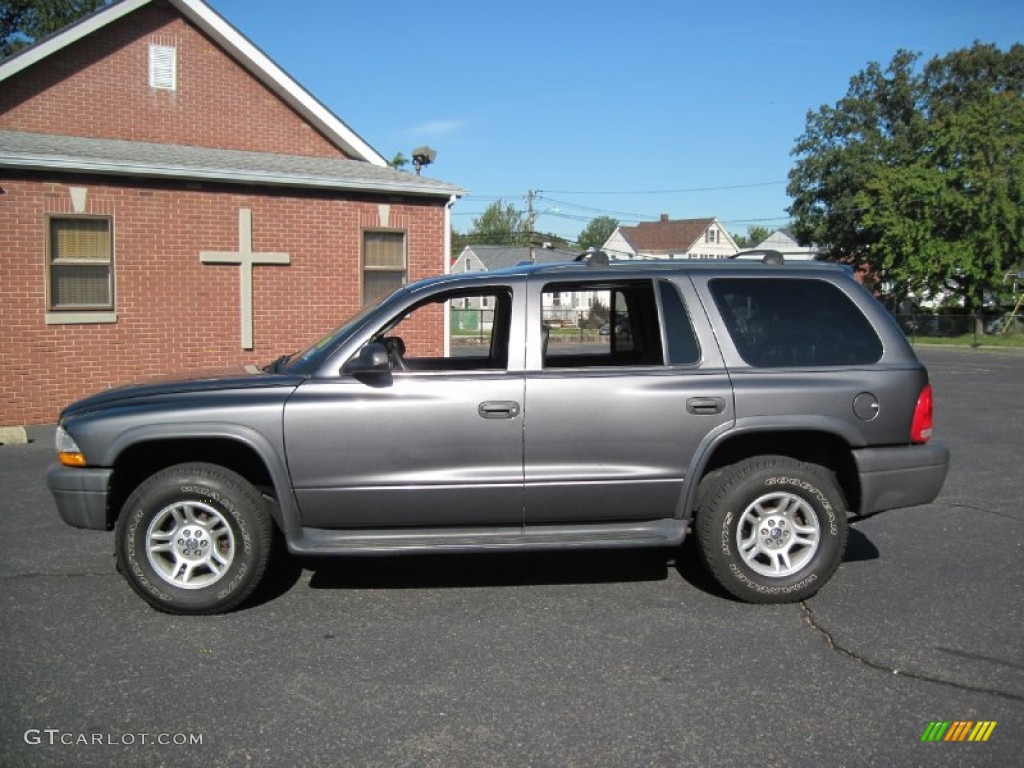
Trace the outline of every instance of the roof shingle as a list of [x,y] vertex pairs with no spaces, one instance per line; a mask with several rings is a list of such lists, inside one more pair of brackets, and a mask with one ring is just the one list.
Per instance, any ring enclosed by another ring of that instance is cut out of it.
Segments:
[[714,222],[712,218],[674,220],[664,219],[652,222],[644,222],[632,227],[619,227],[620,233],[637,253],[683,253],[690,249],[694,244]]
[[217,181],[222,182],[436,196],[463,195],[465,190],[447,183],[360,161],[347,159],[277,154],[131,141],[0,130],[0,166],[31,170],[59,170],[117,175]]

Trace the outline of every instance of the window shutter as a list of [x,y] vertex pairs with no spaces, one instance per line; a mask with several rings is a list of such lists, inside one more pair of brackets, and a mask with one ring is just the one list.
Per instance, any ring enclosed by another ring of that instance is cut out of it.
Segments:
[[151,44],[149,48],[149,86],[156,89],[171,90],[176,90],[176,48],[172,46],[166,46]]

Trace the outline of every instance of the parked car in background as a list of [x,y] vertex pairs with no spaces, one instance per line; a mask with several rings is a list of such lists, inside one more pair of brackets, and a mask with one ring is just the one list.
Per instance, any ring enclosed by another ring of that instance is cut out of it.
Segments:
[[991,335],[1004,334],[1024,334],[1024,316],[1016,313],[1006,313],[1006,314],[988,321],[985,326],[985,332]]
[[613,327],[615,335],[628,335],[630,330],[629,317],[621,317],[616,319],[613,323],[607,323],[600,326],[599,331],[599,335],[611,335]]

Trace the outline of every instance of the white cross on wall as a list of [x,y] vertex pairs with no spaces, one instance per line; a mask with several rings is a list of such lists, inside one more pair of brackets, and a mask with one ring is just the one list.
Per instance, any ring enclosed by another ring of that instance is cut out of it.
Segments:
[[241,347],[250,351],[253,347],[253,318],[252,275],[253,265],[290,264],[290,255],[286,253],[268,252],[254,253],[252,249],[252,209],[243,208],[239,210],[239,252],[201,251],[199,255],[203,264],[241,264],[240,299]]

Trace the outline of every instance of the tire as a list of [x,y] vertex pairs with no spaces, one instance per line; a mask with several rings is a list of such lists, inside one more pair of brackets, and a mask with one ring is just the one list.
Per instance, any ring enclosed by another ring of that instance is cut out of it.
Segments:
[[750,603],[784,603],[801,601],[815,594],[835,572],[844,554],[848,531],[845,499],[831,472],[820,466],[777,456],[767,456],[746,460],[726,468],[703,490],[701,506],[697,513],[696,530],[702,560],[714,579],[733,596]]
[[242,476],[215,464],[195,463],[172,466],[154,474],[137,487],[124,504],[116,526],[115,541],[118,568],[135,591],[154,608],[165,613],[200,615],[227,612],[245,600],[260,583],[268,563],[271,547],[272,525],[260,495]]

